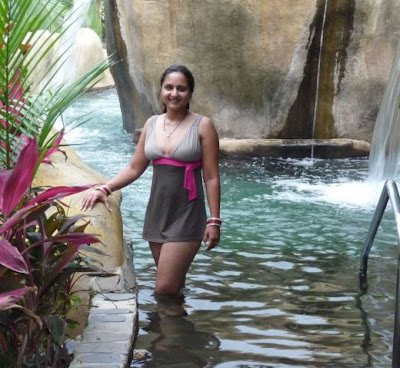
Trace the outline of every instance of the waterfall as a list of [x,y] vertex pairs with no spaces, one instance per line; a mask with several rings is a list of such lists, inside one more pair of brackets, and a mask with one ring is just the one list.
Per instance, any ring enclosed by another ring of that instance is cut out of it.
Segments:
[[315,102],[313,116],[312,130],[311,155],[311,159],[315,158],[314,157],[314,147],[315,129],[317,116],[317,112],[319,99],[320,81],[321,61],[323,43],[324,35],[324,26],[325,26],[327,10],[328,0],[325,0],[325,3],[322,23],[321,28],[321,29],[319,48],[318,64],[317,71],[317,78],[316,85]]
[[395,179],[398,173],[400,156],[400,47],[395,57],[378,114],[372,140],[369,163],[369,180],[375,182],[380,182],[389,179]]
[[78,32],[81,27],[90,6],[91,0],[74,0],[73,6],[66,16],[67,21],[64,27],[65,32],[61,38],[58,54],[61,59],[60,60],[63,64],[54,79],[55,85],[59,85],[63,83],[73,82],[77,76],[77,55],[78,50],[74,47]]

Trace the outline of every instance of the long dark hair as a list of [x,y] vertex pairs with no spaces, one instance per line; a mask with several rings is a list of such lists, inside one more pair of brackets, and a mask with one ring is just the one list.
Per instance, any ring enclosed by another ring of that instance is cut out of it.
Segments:
[[[179,72],[183,74],[186,78],[188,83],[191,94],[193,94],[195,85],[195,81],[192,73],[188,68],[183,65],[177,64],[171,66],[164,70],[160,79],[160,87],[162,86],[164,82],[166,77],[170,74],[174,72]],[[164,103],[163,105],[163,110],[164,114],[166,111],[166,107]],[[186,107],[188,111],[189,109],[189,102]]]

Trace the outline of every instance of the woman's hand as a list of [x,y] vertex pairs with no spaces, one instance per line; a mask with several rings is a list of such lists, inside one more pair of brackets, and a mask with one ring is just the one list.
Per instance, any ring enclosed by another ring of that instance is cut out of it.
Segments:
[[111,209],[108,197],[105,193],[100,190],[94,190],[83,198],[81,206],[81,210],[85,211],[88,210],[92,210],[96,203],[99,202],[103,202],[109,212],[111,212]]
[[206,247],[206,251],[209,251],[217,246],[219,242],[220,236],[220,228],[219,226],[211,225],[212,226],[207,226],[203,237],[203,242],[205,243]]

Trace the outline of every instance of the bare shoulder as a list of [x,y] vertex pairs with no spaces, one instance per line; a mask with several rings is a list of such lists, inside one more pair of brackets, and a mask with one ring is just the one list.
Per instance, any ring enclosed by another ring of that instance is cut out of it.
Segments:
[[200,123],[200,127],[211,127],[211,126],[213,127],[214,125],[212,121],[209,117],[203,116],[201,119]]
[[203,116],[200,122],[199,127],[199,131],[200,135],[209,134],[216,134],[216,130],[213,122],[209,117]]

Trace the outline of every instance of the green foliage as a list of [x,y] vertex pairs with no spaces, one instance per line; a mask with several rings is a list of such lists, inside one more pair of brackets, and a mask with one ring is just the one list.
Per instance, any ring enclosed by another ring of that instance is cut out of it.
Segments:
[[45,190],[41,188],[30,189],[33,172],[39,159],[38,147],[35,139],[31,139],[22,151],[13,170],[0,170],[0,207],[2,218],[0,222],[0,364],[5,367],[62,367],[67,365],[69,359],[64,342],[68,327],[74,327],[74,322],[67,318],[68,313],[79,300],[71,292],[76,281],[75,274],[84,272],[104,276],[108,275],[99,268],[89,254],[104,254],[101,250],[88,246],[99,241],[95,235],[84,233],[88,223],[82,215],[69,216],[59,199],[68,195],[81,192],[91,186],[71,187],[56,187]]
[[105,36],[104,33],[104,8],[102,0],[91,0],[91,2],[86,19],[85,26],[95,31],[104,43]]
[[[16,361],[15,367],[29,366],[40,367],[61,367],[70,360],[64,344],[68,325],[73,327],[73,321],[68,320],[67,315],[77,299],[73,297],[72,288],[74,284],[74,273],[79,272],[90,272],[103,273],[98,267],[90,263],[90,258],[79,253],[78,247],[74,245],[74,235],[81,234],[82,225],[77,225],[80,217],[69,218],[60,204],[53,203],[49,208],[55,212],[48,217],[44,211],[37,211],[33,217],[35,225],[28,226],[22,221],[15,226],[14,230],[20,227],[21,231],[15,231],[13,237],[9,240],[11,244],[21,243],[22,253],[29,266],[29,274],[18,274],[11,270],[0,266],[1,281],[0,288],[0,294],[21,288],[27,289],[26,295],[16,303],[0,309],[0,340],[4,343],[0,350],[0,361],[4,367],[12,367]],[[65,239],[62,242],[56,239]],[[87,223],[82,226],[86,227]]]
[[[0,167],[11,168],[24,144],[23,137],[38,137],[39,150],[42,160],[46,155],[47,151],[52,148],[58,136],[53,130],[53,126],[67,107],[88,90],[97,82],[99,77],[110,65],[110,61],[106,60],[95,67],[71,85],[55,85],[56,77],[60,67],[65,60],[65,55],[53,55],[55,46],[72,22],[64,18],[67,10],[68,6],[60,0],[41,1],[33,0],[0,0],[0,7],[0,155]],[[41,75],[43,61],[52,54],[51,64],[45,74]],[[43,29],[56,29],[60,33],[51,33]],[[61,30],[58,25],[61,21],[67,26]]]
[[[57,73],[66,55],[54,55],[54,47],[72,23],[66,16],[72,0],[0,0],[0,324],[0,367],[68,367],[69,360],[64,343],[68,327],[72,328],[77,323],[68,319],[68,313],[79,300],[72,292],[77,273],[85,272],[102,276],[106,275],[88,254],[104,254],[89,244],[100,242],[95,235],[84,233],[88,223],[82,215],[69,216],[65,207],[59,200],[66,196],[85,190],[90,186],[50,188],[44,191],[40,188],[32,188],[32,181],[39,164],[46,161],[60,144],[64,132],[54,132],[53,127],[64,111],[78,98],[92,87],[111,62],[107,60],[92,69],[73,84],[55,84]],[[46,73],[41,73],[43,63],[52,54],[51,64],[46,66]]]

